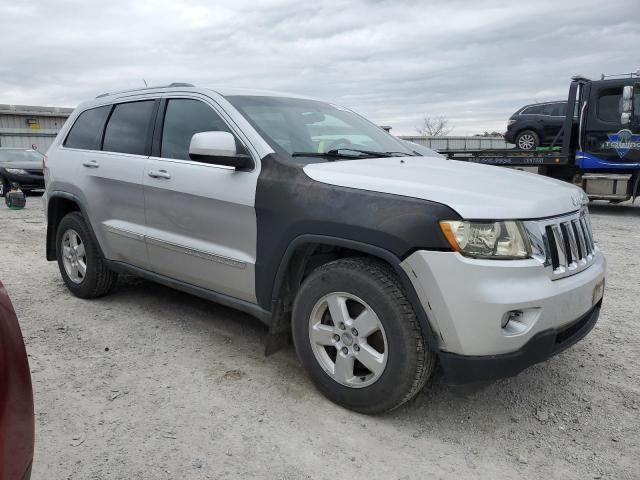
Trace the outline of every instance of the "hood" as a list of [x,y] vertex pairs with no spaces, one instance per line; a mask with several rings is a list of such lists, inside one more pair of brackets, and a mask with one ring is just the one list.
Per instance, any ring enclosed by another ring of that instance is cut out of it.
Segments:
[[518,170],[429,157],[395,157],[391,158],[364,159],[310,164],[304,167],[304,172],[314,180],[333,185],[424,199],[444,204],[455,210],[463,219],[530,219],[561,215],[578,209],[588,201],[581,189],[570,184],[531,173],[523,172]]

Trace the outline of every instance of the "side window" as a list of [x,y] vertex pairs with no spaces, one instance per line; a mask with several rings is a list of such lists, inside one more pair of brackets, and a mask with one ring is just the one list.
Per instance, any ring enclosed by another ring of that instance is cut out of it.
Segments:
[[597,116],[601,121],[616,123],[620,123],[621,104],[622,96],[622,87],[614,88],[603,89],[599,94],[597,106]]
[[111,108],[111,105],[86,110],[80,114],[76,120],[65,140],[64,146],[71,148],[97,150],[101,149],[99,143],[105,120]]
[[556,104],[555,112],[554,115],[559,116],[566,116],[567,112],[567,103],[563,102],[564,103],[560,103]]
[[189,160],[189,148],[192,136],[196,133],[208,131],[230,131],[222,119],[211,107],[200,101],[189,99],[169,99],[164,119],[161,144],[161,157]]
[[554,116],[565,116],[566,112],[567,104],[565,103],[555,103],[545,106],[544,114]]
[[547,104],[543,106],[542,107],[542,114],[545,115],[554,115],[554,113],[556,105],[554,104]]
[[544,106],[538,105],[534,106],[532,106],[525,109],[522,113],[525,114],[542,114],[542,111]]
[[154,104],[153,100],[123,103],[116,105],[106,127],[102,150],[106,151],[142,155],[146,153],[146,139]]

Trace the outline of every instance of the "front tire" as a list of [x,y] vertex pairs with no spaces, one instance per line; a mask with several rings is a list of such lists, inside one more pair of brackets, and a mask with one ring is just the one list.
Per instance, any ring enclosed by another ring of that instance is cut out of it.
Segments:
[[431,374],[435,363],[435,356],[426,343],[414,311],[395,273],[388,265],[376,260],[365,258],[348,258],[330,262],[313,271],[304,281],[296,297],[293,309],[293,340],[299,357],[318,389],[333,402],[355,411],[372,414],[392,410],[413,398],[424,386]]
[[539,137],[537,133],[531,130],[524,130],[517,135],[516,140],[516,145],[518,149],[523,150],[535,150],[540,144]]
[[62,277],[69,290],[76,296],[82,298],[94,298],[102,296],[108,293],[114,288],[117,281],[117,274],[109,269],[100,254],[82,214],[78,212],[71,212],[63,218],[58,226],[56,238],[57,253],[57,260]]

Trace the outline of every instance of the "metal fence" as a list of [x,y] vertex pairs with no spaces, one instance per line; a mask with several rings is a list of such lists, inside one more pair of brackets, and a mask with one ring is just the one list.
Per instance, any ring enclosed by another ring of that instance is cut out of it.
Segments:
[[399,138],[413,142],[427,147],[437,151],[462,151],[488,149],[505,149],[514,148],[515,146],[506,142],[503,137],[489,137],[467,136],[439,136],[435,137],[415,136],[400,136]]

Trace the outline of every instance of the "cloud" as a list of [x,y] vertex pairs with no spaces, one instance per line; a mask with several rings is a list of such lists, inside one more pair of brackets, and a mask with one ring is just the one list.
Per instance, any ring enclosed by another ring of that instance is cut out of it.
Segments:
[[0,102],[70,106],[103,92],[143,86],[143,79],[154,85],[186,80],[201,86],[245,87],[295,92],[342,103],[378,123],[392,126],[395,134],[412,134],[423,115],[448,116],[457,134],[470,134],[487,130],[505,130],[507,117],[525,103],[565,98],[570,77],[578,73],[597,78],[602,72],[620,73],[638,69],[633,49],[640,41],[638,0],[601,2],[592,0],[519,2],[507,1],[327,1],[305,2],[291,0],[212,2],[201,0],[162,2],[152,0],[96,2],[52,0],[0,5],[0,29],[3,38],[0,53]]

